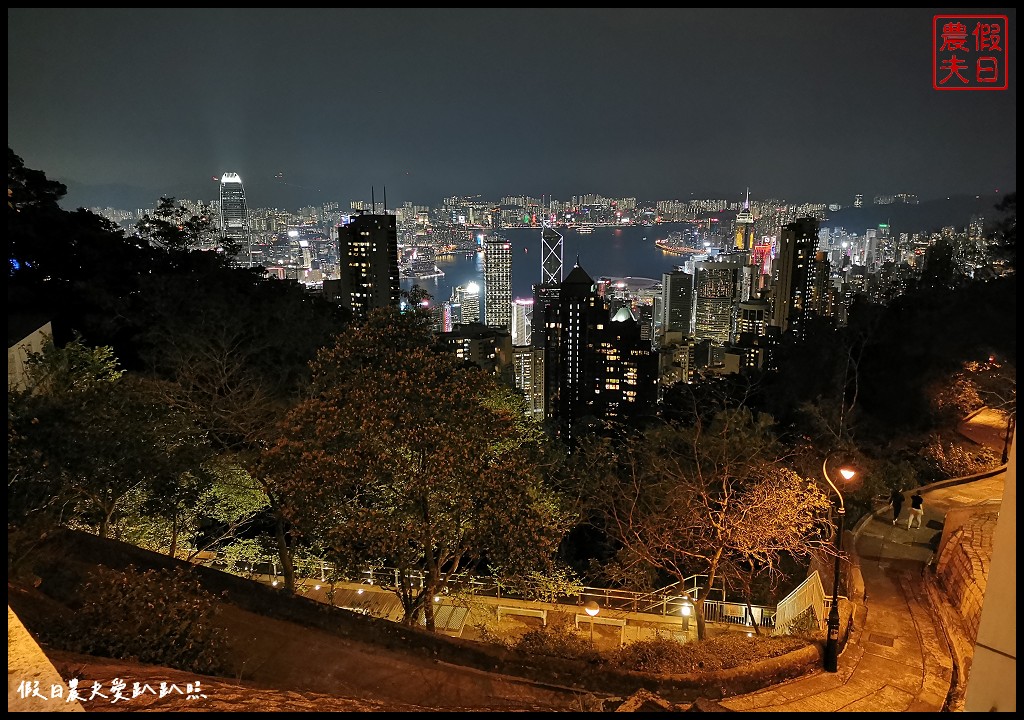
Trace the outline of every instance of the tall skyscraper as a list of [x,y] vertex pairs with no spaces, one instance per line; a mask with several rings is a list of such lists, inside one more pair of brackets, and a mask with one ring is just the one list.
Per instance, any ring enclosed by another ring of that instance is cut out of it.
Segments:
[[340,284],[340,303],[352,311],[354,319],[365,319],[372,309],[398,305],[400,294],[396,216],[388,214],[361,214],[352,217],[347,225],[338,226]]
[[724,345],[731,340],[736,267],[732,265],[715,261],[699,261],[694,263],[695,271],[695,291],[694,336],[700,339],[708,339],[717,345]]
[[541,282],[533,286],[534,292],[533,341],[534,348],[544,348],[546,345],[549,327],[559,322],[557,309],[563,270],[563,237],[549,225],[545,225],[542,230],[541,239]]
[[597,294],[594,280],[577,264],[559,286],[560,292],[553,311],[548,311],[547,316],[557,315],[557,322],[547,322],[545,348],[545,398],[546,416],[554,420],[567,447],[573,447],[575,425],[588,411],[594,400],[590,379],[593,374],[588,367],[588,346],[598,325],[608,322],[608,310],[603,298]]
[[747,189],[746,198],[742,209],[737,215],[736,220],[735,249],[740,250],[750,250],[755,246],[754,231],[754,219],[750,210],[749,199],[749,189]]
[[577,264],[562,283],[557,304],[558,322],[549,325],[545,350],[545,412],[569,450],[574,447],[578,434],[578,424],[585,418],[617,418],[653,411],[658,395],[658,353],[652,349],[651,340],[644,338],[641,327],[628,307],[624,306],[611,318],[606,297],[599,294],[594,280]]
[[780,235],[778,256],[773,264],[776,274],[771,296],[772,308],[771,324],[779,328],[782,334],[790,332],[801,340],[805,337],[806,327],[805,323],[809,302],[813,296],[815,285],[814,263],[817,253],[819,225],[817,219],[806,217],[786,225]]
[[470,282],[464,286],[460,285],[454,288],[452,294],[451,302],[453,306],[458,305],[461,310],[458,322],[462,324],[480,323],[481,318],[480,309],[480,289],[478,284],[474,282]]
[[511,325],[513,345],[518,347],[529,346],[532,342],[533,300],[528,298],[516,298],[512,304],[512,320]]
[[541,284],[558,285],[562,282],[563,266],[563,237],[551,226],[545,225],[542,232],[541,259]]
[[484,308],[486,325],[511,331],[512,321],[511,270],[512,260],[511,242],[498,235],[488,235],[484,242]]
[[252,242],[242,181],[237,173],[230,172],[222,174],[220,181],[220,226],[225,242],[238,246],[238,250],[233,259],[233,263],[242,267],[249,267],[253,266]]
[[693,332],[694,282],[693,275],[681,269],[677,269],[662,275],[662,332],[679,331],[689,336]]

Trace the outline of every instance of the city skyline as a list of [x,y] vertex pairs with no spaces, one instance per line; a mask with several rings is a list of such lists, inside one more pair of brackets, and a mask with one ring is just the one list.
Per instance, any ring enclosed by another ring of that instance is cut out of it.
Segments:
[[[849,205],[857,195],[912,193],[924,200],[952,194],[1004,194],[1015,190],[1015,27],[1007,33],[1009,83],[1006,91],[945,93],[932,88],[932,10],[618,10],[409,9],[267,10],[9,9],[9,147],[27,163],[68,186],[67,206],[152,207],[160,196],[213,198],[222,173],[239,173],[249,207],[292,207],[385,198],[435,206],[445,196],[554,196],[562,200],[585,193],[650,200],[716,196],[733,200],[770,195]],[[216,81],[222,62],[240,69],[231,84]],[[1015,25],[1014,9],[982,11],[1005,15]]]

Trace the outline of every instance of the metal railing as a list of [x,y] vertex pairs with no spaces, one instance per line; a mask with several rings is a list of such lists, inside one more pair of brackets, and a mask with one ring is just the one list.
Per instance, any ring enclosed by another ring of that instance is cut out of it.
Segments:
[[[707,580],[707,575],[693,575],[684,580],[653,591],[641,592],[611,588],[581,587],[578,593],[562,595],[553,599],[557,604],[581,604],[594,599],[604,608],[628,612],[682,617],[685,607],[692,607]],[[721,599],[706,599],[703,605],[705,622],[775,628],[776,607],[753,605],[748,608],[745,602],[726,601],[724,584],[716,582],[710,594],[718,594]],[[395,568],[380,568],[363,570],[354,577],[338,574],[334,565],[326,561],[311,559],[296,559],[293,564],[295,577],[322,582],[351,582],[384,587],[398,587],[402,580],[401,571]],[[539,583],[524,580],[525,592],[517,592],[490,577],[458,572],[449,578],[445,591],[471,595],[526,600],[537,595],[532,591],[541,589]],[[252,577],[256,576],[281,577],[281,567],[276,558],[230,563],[223,553],[204,553],[195,559],[197,563]],[[410,572],[405,581],[424,587],[424,577],[421,572]]]
[[787,632],[791,623],[809,608],[813,609],[816,621],[820,630],[824,630],[827,616],[832,604],[832,596],[826,596],[818,572],[814,571],[796,588],[778,604],[775,619],[775,634],[782,634]]

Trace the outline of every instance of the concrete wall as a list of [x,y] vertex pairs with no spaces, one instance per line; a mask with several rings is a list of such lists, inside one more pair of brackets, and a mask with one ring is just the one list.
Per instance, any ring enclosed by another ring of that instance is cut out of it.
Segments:
[[[8,611],[8,712],[85,712],[82,706],[78,701],[67,702],[68,687],[56,669],[10,607]],[[61,697],[56,697],[58,689]]]

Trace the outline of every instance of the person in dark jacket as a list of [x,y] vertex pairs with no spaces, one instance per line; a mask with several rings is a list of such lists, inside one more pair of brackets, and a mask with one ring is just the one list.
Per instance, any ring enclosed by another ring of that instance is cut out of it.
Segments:
[[890,497],[890,502],[893,512],[892,526],[896,526],[904,501],[902,490],[894,490]]
[[922,521],[924,513],[923,508],[923,498],[921,492],[917,491],[911,498],[911,507],[908,520],[908,530],[914,527],[915,520],[919,529],[922,525]]

